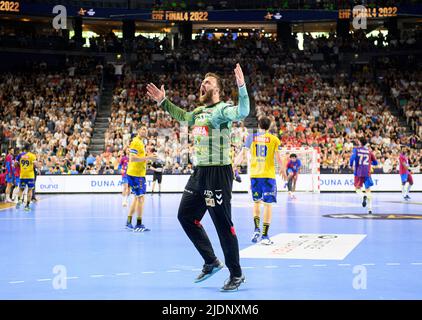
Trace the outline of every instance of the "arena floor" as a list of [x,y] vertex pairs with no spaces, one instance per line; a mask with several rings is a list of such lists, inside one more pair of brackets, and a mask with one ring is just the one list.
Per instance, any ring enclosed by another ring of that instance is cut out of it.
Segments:
[[[121,196],[116,194],[86,195],[40,195],[40,201],[34,205],[31,212],[7,208],[0,211],[0,299],[237,299],[253,300],[268,299],[422,299],[422,193],[413,193],[410,202],[403,202],[400,193],[378,193],[374,194],[373,217],[366,216],[357,195],[351,193],[297,194],[297,200],[288,200],[286,193],[279,193],[270,232],[275,244],[270,247],[250,243],[250,237],[253,230],[251,201],[248,194],[233,194],[233,216],[241,251],[241,262],[247,281],[235,293],[223,293],[218,290],[228,276],[228,270],[222,270],[204,283],[194,284],[193,280],[204,263],[181,228],[176,216],[181,194],[147,195],[144,222],[153,231],[139,234],[124,230],[127,209],[121,207]],[[202,223],[209,234],[217,255],[223,257],[211,219],[206,215]],[[344,218],[323,216],[345,214]]]

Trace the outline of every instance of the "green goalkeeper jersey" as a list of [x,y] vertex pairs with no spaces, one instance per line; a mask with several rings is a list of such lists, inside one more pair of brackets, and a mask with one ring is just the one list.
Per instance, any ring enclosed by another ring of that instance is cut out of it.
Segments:
[[237,107],[223,102],[219,102],[213,105],[207,106],[201,106],[190,112],[188,112],[175,105],[167,99],[160,103],[163,109],[170,113],[172,117],[181,122],[185,122],[189,127],[193,127],[192,132],[194,143],[194,149],[193,164],[196,166],[210,166],[227,165],[231,164],[230,149],[230,137],[232,122],[242,120],[249,114],[250,106],[246,87],[244,84],[239,90],[239,103]]

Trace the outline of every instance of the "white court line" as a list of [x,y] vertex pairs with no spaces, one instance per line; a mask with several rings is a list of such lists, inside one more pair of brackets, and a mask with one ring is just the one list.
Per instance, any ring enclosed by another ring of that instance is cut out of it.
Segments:
[[[52,278],[42,278],[34,280],[38,282],[43,282],[52,281]],[[281,266],[271,265],[267,265],[262,268],[269,269],[273,269],[283,267]],[[89,276],[92,278],[102,278],[107,276],[102,274],[95,274]],[[9,281],[8,284],[16,284],[23,283],[26,281],[20,280],[16,280],[14,281]],[[391,266],[398,266],[402,264],[400,263],[389,262],[384,265]],[[164,272],[170,273],[174,273],[183,271],[184,270],[171,269]],[[128,276],[132,274],[128,272],[122,273],[115,273],[116,276]],[[362,264],[357,263],[356,265],[371,266],[375,266],[375,263],[360,263]],[[246,266],[241,269],[258,269],[262,267],[250,266]],[[300,268],[305,267],[302,265],[288,265],[289,268]],[[314,264],[313,267],[328,267],[328,264]],[[157,271],[145,271],[141,274],[153,274],[157,273]],[[79,279],[79,276],[71,276],[64,279],[70,280],[75,279]],[[337,266],[342,267],[351,266],[351,264],[343,263],[345,264],[337,264]],[[418,266],[422,265],[422,262],[413,262],[409,264]],[[199,268],[195,268],[190,271],[198,271],[203,270]],[[184,271],[189,271],[188,269]],[[163,272],[165,271],[160,271]]]

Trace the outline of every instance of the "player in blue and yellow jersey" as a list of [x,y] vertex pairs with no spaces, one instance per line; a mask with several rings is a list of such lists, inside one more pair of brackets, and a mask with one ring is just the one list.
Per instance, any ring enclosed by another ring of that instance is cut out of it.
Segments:
[[18,201],[16,208],[20,207],[22,203],[22,198],[23,192],[26,186],[28,186],[28,192],[26,201],[25,210],[30,210],[29,204],[31,203],[33,189],[35,188],[35,177],[34,168],[36,164],[36,155],[30,152],[30,145],[26,145],[21,153],[17,156],[17,160],[19,164],[20,170],[20,179]]
[[[253,215],[255,229],[252,238],[252,242],[256,243],[261,239],[261,244],[270,245],[273,243],[268,235],[268,230],[270,226],[272,215],[272,203],[276,203],[277,190],[276,181],[275,158],[279,162],[280,168],[284,167],[279,152],[280,140],[275,136],[268,132],[271,123],[269,118],[265,117],[261,117],[258,122],[259,128],[259,132],[249,135],[245,143],[243,151],[237,156],[235,161],[236,165],[241,163],[247,150],[249,150],[251,155],[250,168],[251,187],[252,197],[254,202]],[[261,203],[264,203],[264,210],[262,238],[260,228],[260,219]],[[280,170],[280,174],[285,178],[284,170]]]
[[[128,229],[132,229],[136,232],[150,231],[142,223],[142,219],[144,204],[144,196],[146,193],[146,166],[148,161],[156,159],[151,156],[146,157],[145,146],[143,140],[147,138],[148,129],[143,126],[138,130],[138,134],[132,140],[129,147],[129,162],[127,168],[127,180],[132,192],[136,196],[130,207],[126,226]],[[137,223],[134,229],[132,225],[132,217],[135,212],[137,213]]]

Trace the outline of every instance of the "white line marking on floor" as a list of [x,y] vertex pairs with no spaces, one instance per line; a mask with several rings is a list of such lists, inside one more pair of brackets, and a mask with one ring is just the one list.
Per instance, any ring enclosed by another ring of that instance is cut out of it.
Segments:
[[264,268],[278,268],[278,266],[271,265],[269,266],[264,266]]
[[328,265],[324,264],[317,264],[313,265],[313,267],[325,267]]
[[203,269],[197,268],[193,268],[195,269],[191,269],[191,271],[200,271]]
[[141,273],[145,274],[152,274],[157,272],[154,271],[148,271],[144,272]]
[[72,277],[66,277],[67,280],[78,279],[80,278],[78,276],[74,276]]
[[9,284],[16,284],[26,282],[24,281],[10,281]]
[[242,269],[252,269],[257,268],[253,266],[249,267],[243,267],[242,265]]
[[106,276],[104,275],[98,274],[96,275],[90,275],[90,277],[95,278],[100,278]]
[[289,267],[294,268],[302,267],[302,265],[289,265]]
[[114,275],[119,276],[126,276],[132,274],[130,273],[117,273]]
[[391,266],[401,265],[399,264],[401,263],[386,263],[386,265]]
[[176,272],[180,272],[180,270],[167,270],[166,272],[172,273]]
[[414,262],[412,263],[410,264],[412,265],[422,265],[422,262]]
[[39,282],[50,281],[53,279],[47,278],[43,279],[38,279],[35,281]]
[[360,265],[365,266],[374,266],[377,264],[373,263],[363,263]]
[[338,264],[338,266],[351,266],[351,264]]

